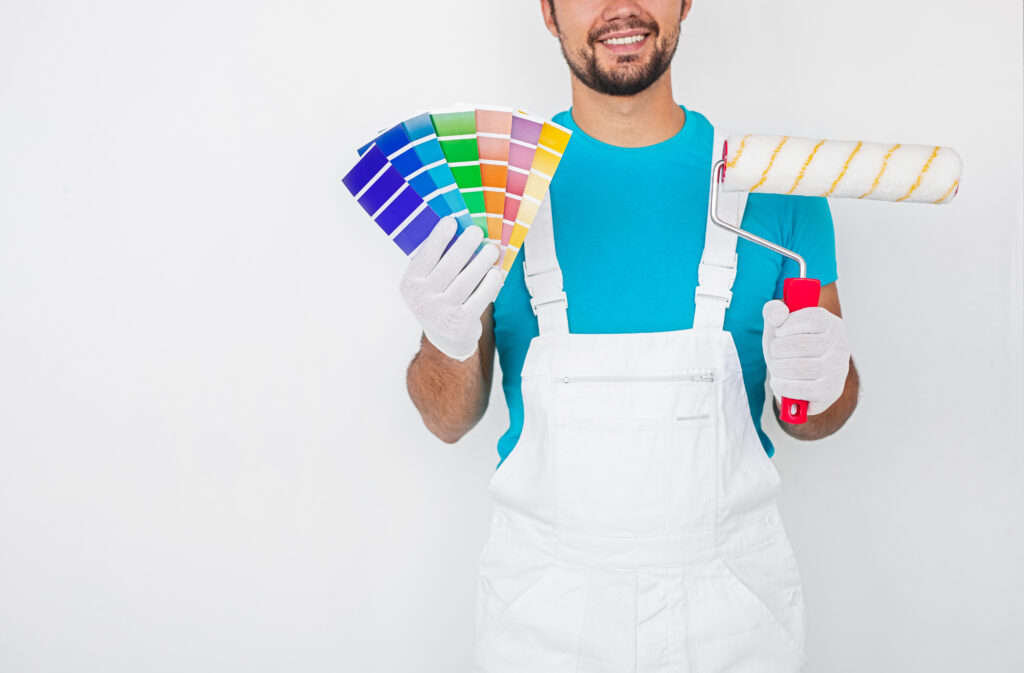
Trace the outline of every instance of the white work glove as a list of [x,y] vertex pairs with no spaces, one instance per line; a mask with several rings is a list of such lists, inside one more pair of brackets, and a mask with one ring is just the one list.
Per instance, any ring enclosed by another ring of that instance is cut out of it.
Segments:
[[483,231],[477,226],[468,227],[445,253],[445,248],[458,229],[454,218],[448,216],[440,221],[413,256],[400,283],[400,291],[404,300],[419,321],[428,340],[438,349],[453,359],[464,361],[475,354],[482,331],[481,317],[488,304],[494,300],[504,282],[504,275],[500,269],[492,267],[499,254],[497,245],[486,245],[467,266],[467,264],[483,238]]
[[841,318],[821,307],[809,307],[791,313],[784,302],[776,299],[766,303],[763,308],[764,327],[763,338],[763,351],[770,378],[770,386],[777,401],[784,397],[808,402],[807,415],[819,414],[829,408],[842,394],[848,374],[851,350]]

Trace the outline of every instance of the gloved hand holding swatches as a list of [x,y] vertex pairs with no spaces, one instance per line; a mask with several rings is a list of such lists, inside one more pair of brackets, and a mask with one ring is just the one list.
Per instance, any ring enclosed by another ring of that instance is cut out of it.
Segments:
[[497,244],[487,244],[470,260],[483,238],[483,231],[477,227],[468,227],[445,253],[445,247],[457,231],[454,218],[446,217],[440,221],[410,260],[400,284],[400,293],[420,323],[427,338],[438,350],[459,361],[465,361],[476,351],[481,332],[480,317],[489,303],[493,301],[500,289],[505,276],[500,269],[492,266],[499,256]]

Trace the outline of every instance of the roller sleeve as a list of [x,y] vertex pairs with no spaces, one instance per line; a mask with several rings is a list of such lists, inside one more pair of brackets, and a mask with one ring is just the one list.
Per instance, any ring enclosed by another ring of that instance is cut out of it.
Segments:
[[953,148],[910,144],[828,140],[766,135],[731,135],[729,139],[723,190],[738,191],[941,204],[950,202],[957,193],[962,170],[962,160]]

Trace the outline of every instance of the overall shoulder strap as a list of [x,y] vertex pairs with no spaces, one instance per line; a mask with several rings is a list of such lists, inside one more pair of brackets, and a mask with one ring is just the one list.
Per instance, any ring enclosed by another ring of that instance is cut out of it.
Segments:
[[[731,302],[731,289],[736,276],[738,257],[736,253],[737,235],[716,225],[711,221],[710,196],[709,192],[708,218],[706,222],[705,243],[701,261],[698,268],[698,286],[695,293],[695,305],[694,328],[721,330],[724,325],[725,312]],[[741,225],[746,203],[747,193],[719,191],[718,218],[737,226]],[[716,127],[710,160],[710,166],[725,156],[726,142],[729,132]]]
[[525,282],[531,297],[531,306],[538,320],[539,335],[552,334],[565,334],[569,332],[567,314],[567,297],[563,289],[563,278],[555,252],[550,191],[539,207],[523,245]]

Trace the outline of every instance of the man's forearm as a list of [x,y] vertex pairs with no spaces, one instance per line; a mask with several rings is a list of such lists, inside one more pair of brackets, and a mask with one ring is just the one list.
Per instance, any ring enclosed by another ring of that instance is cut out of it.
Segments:
[[[779,424],[787,434],[801,440],[815,440],[828,436],[839,430],[852,414],[857,404],[859,392],[859,377],[851,357],[849,370],[842,395],[838,400],[822,413],[815,415],[808,415],[806,424],[791,424],[780,420]],[[773,399],[774,414],[778,420],[781,412],[777,402]]]
[[489,389],[483,377],[479,350],[464,362],[450,358],[436,348],[423,336],[421,340],[421,348],[410,364],[407,373],[407,385],[411,399],[431,432],[447,443],[455,443],[477,423],[486,411]]

